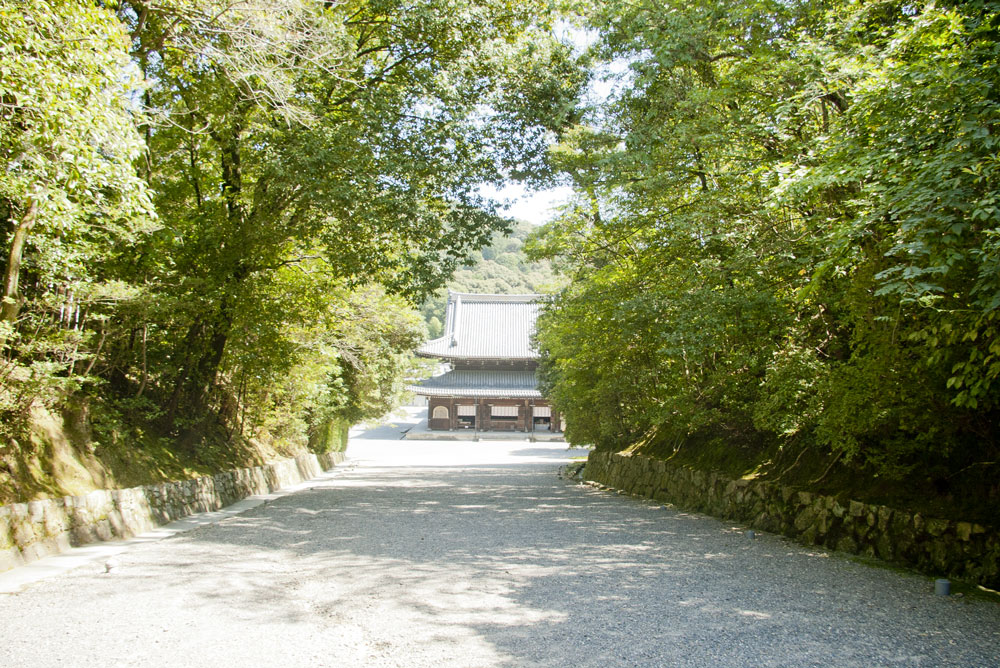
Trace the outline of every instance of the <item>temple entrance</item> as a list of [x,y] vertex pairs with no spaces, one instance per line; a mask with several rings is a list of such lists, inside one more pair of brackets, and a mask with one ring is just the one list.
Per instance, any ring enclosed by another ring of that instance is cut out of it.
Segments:
[[477,411],[475,405],[458,405],[456,408],[456,428],[461,429],[476,429],[476,415]]
[[499,431],[509,431],[518,430],[520,413],[519,412],[519,407],[515,405],[491,405],[490,410],[490,422],[489,429]]
[[546,406],[534,406],[532,412],[532,431],[552,431],[552,425],[551,408]]

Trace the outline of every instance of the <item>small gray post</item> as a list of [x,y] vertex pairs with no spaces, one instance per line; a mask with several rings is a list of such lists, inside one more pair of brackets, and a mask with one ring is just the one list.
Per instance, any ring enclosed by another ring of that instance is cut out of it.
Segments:
[[946,579],[937,579],[935,582],[935,594],[941,596],[950,596],[950,581]]

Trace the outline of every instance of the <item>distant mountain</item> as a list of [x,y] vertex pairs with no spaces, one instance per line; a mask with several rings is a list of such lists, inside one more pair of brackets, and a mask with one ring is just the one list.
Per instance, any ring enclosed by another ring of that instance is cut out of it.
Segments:
[[548,261],[530,262],[523,251],[524,242],[535,227],[528,223],[518,222],[508,236],[496,235],[490,245],[471,255],[465,265],[457,271],[445,289],[440,290],[425,301],[421,310],[427,324],[430,338],[441,336],[448,290],[467,293],[506,294],[549,293],[557,291],[566,280],[555,275]]

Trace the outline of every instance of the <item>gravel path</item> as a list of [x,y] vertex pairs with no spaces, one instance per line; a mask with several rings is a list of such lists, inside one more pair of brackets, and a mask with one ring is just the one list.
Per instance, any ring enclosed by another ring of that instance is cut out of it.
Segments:
[[485,666],[1000,666],[1000,604],[989,599],[934,596],[932,579],[863,565],[836,554],[803,548],[770,534],[748,539],[740,527],[560,480],[555,469],[574,455],[559,444],[398,442],[396,428],[381,428],[353,440],[350,463],[325,481],[217,524],[125,550],[112,573],[96,562],[0,597],[0,667],[55,666]]

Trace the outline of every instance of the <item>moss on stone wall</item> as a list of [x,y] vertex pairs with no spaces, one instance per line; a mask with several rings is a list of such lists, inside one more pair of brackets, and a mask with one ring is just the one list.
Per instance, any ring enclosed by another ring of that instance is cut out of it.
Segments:
[[130,537],[195,513],[217,510],[254,494],[264,494],[314,477],[344,461],[343,453],[304,455],[255,467],[238,469],[204,477],[116,490],[96,490],[83,495],[18,503],[0,507],[0,572],[70,548],[98,541]]
[[802,543],[878,558],[890,563],[918,569],[929,574],[948,576],[1000,589],[1000,533],[995,527],[973,522],[940,519],[890,507],[818,494],[771,482],[733,478],[717,472],[706,472],[650,457],[606,452],[591,452],[584,474],[584,478],[636,495],[674,504],[679,507],[741,522],[754,528],[788,536]]

